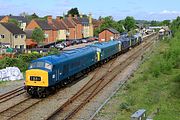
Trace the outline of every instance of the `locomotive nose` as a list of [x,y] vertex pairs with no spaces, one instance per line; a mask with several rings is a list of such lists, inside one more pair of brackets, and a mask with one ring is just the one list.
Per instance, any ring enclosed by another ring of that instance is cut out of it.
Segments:
[[48,87],[48,72],[43,70],[37,69],[30,69],[32,70],[27,70],[26,73],[26,78],[25,85],[28,86],[35,86],[44,87]]

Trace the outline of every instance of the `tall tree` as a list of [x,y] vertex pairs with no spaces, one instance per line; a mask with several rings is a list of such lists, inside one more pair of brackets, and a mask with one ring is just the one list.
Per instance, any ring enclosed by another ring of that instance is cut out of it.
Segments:
[[70,13],[73,17],[75,15],[79,16],[80,15],[78,9],[79,8],[73,8],[68,11],[66,16],[68,16]]
[[127,31],[130,31],[135,28],[135,23],[136,23],[134,18],[129,16],[127,16],[124,21],[124,26]]
[[163,22],[162,20],[162,25],[170,26],[171,21],[169,20],[164,20]]
[[44,31],[43,33],[42,29],[38,28],[35,28],[32,33],[32,37],[33,41],[37,42],[38,44],[44,40],[45,36],[44,35]]

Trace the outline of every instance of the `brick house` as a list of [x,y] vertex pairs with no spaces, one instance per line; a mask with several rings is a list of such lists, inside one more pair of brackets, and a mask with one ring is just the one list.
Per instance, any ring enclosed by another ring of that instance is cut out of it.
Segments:
[[47,21],[41,20],[33,20],[27,25],[26,29],[28,30],[32,30],[36,28],[41,28],[44,32],[45,36],[44,43],[46,44],[54,42],[57,38],[57,30],[55,29],[50,25],[49,25]]
[[112,28],[108,28],[106,29],[105,29],[99,33],[99,42],[103,42],[115,39],[118,39],[120,37],[120,33],[116,30]]
[[68,28],[67,35],[67,39],[76,39],[76,28],[75,24],[72,23],[70,19],[69,17],[69,19],[65,18],[63,19],[62,20],[63,24]]
[[24,31],[23,31],[18,27],[14,24],[12,23],[0,23],[0,41],[1,45],[4,44],[5,44],[10,47],[12,48],[16,48],[25,49],[26,47],[26,42],[25,44],[26,36],[26,35]]
[[76,33],[76,38],[79,39],[83,38],[83,36],[82,32],[83,26],[79,20],[78,19],[77,15],[76,14],[74,18],[69,18],[75,25],[75,30],[76,28],[75,32],[76,30],[75,35]]

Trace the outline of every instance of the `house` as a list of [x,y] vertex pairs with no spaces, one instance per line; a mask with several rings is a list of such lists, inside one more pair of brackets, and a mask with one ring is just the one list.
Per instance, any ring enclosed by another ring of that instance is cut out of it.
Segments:
[[26,41],[25,39],[26,45],[27,50],[28,49],[33,48],[37,46],[37,42],[35,42],[33,41],[32,36],[33,30],[27,30],[23,31],[26,33]]
[[120,33],[116,30],[112,28],[109,28],[105,29],[99,33],[99,41],[101,42],[110,41],[108,40],[118,39],[120,37]]
[[78,19],[77,15],[75,15],[74,18],[71,18],[70,16],[70,20],[72,20],[72,21],[75,25],[75,30],[76,32],[75,31],[76,37],[76,39],[82,39],[83,38],[82,29],[83,31],[83,26],[79,20]]
[[74,23],[70,20],[72,19],[70,15],[69,18],[70,19],[66,18],[62,19],[63,24],[68,28],[67,35],[67,39],[76,39],[77,38],[76,35],[76,28],[75,24],[72,24]]
[[103,20],[102,19],[96,20],[97,19],[92,19],[93,28],[94,30],[100,27],[103,22]]
[[93,27],[92,20],[92,16],[90,13],[88,17],[82,17],[82,15],[80,15],[80,17],[75,16],[74,20],[75,19],[78,20],[82,25],[82,33],[81,31],[82,35],[83,38],[93,37]]
[[0,37],[1,35],[0,40],[1,44],[5,44],[12,48],[18,48],[22,49],[26,48],[26,42],[25,44],[26,36],[26,35],[24,31],[23,31],[14,24],[12,23],[0,23]]
[[9,16],[8,15],[9,19],[13,19],[17,20],[18,24],[19,22],[19,27],[23,30],[25,30],[26,26],[27,26],[28,20],[26,17],[22,16]]
[[68,27],[63,23],[62,18],[61,19],[58,15],[56,18],[57,19],[53,21],[54,24],[57,28],[58,29],[57,40],[66,40],[67,38]]
[[7,16],[0,16],[0,24],[2,22],[6,22],[6,24],[9,20],[9,17]]
[[50,25],[49,25],[47,21],[41,20],[31,20],[31,22],[27,25],[26,30],[34,30],[36,28],[41,28],[44,32],[45,36],[44,43],[46,44],[50,43],[55,42],[55,41],[57,38],[57,32],[56,28],[54,28]]
[[8,23],[10,19],[13,19],[17,21],[19,25],[19,27],[23,30],[25,30],[28,20],[26,17],[22,16],[0,16],[0,22],[3,22]]

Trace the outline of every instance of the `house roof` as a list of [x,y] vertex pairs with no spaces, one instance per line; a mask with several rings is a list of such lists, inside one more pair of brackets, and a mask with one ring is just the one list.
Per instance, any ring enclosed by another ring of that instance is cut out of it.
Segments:
[[81,21],[77,20],[79,19],[73,18],[71,19],[77,24],[81,24]]
[[26,33],[14,24],[12,23],[0,23],[2,26],[3,26],[9,31],[14,34],[24,34]]
[[67,30],[68,29],[65,24],[61,21],[55,21],[57,20],[53,21],[54,25],[58,28],[57,29]]
[[89,19],[85,17],[81,18],[79,17],[78,19],[81,23],[83,25],[89,25]]
[[68,27],[69,28],[75,28],[75,25],[66,18],[62,20],[64,21],[64,22]]
[[120,34],[118,31],[112,28],[107,28],[102,31],[107,30],[115,34]]
[[28,20],[26,17],[22,16],[9,16],[9,18],[14,19],[16,19],[18,21],[26,22],[27,24]]
[[6,16],[0,16],[0,20],[1,20]]
[[33,31],[34,30],[24,30],[25,34],[26,32],[26,37],[27,39],[31,39],[31,38]]
[[52,26],[47,23],[47,21],[41,20],[35,20],[36,23],[40,26],[42,30],[52,30],[54,28]]

